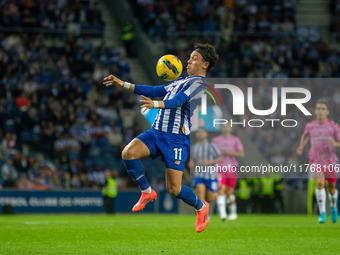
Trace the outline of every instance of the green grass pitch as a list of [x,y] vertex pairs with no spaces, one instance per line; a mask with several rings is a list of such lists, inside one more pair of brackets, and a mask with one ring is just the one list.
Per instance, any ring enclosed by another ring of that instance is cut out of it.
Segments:
[[317,216],[287,215],[241,215],[237,220],[222,223],[216,215],[212,217],[206,229],[201,233],[195,233],[195,215],[158,215],[142,214],[112,215],[24,215],[0,216],[0,254],[102,254],[262,254],[340,254],[340,222],[333,224],[328,216],[326,224],[317,224]]

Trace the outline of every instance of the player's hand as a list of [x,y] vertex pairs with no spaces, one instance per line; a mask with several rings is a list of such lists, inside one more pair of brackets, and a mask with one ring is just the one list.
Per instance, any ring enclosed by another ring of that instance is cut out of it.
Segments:
[[329,140],[329,145],[332,147],[336,147],[336,142],[334,140],[330,139]]
[[223,151],[223,155],[227,156],[232,154],[232,151],[228,149],[224,149]]
[[124,86],[124,82],[113,75],[108,75],[110,76],[105,77],[103,83],[105,86],[109,86],[114,85],[118,87],[122,87]]
[[210,165],[210,161],[209,160],[203,159],[202,164],[204,166],[209,166]]
[[303,148],[300,146],[299,146],[296,151],[299,156],[301,156],[303,152]]
[[142,95],[141,96],[143,99],[140,100],[141,104],[142,103],[144,104],[139,107],[143,108],[145,107],[145,109],[143,111],[143,113],[148,109],[154,108],[154,104],[153,100],[152,100],[149,98]]

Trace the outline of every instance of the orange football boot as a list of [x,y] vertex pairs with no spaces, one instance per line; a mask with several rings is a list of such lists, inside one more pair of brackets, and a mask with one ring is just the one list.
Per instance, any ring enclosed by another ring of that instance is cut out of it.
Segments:
[[133,212],[138,212],[144,209],[145,206],[150,202],[156,199],[157,199],[157,194],[153,189],[151,193],[146,193],[142,192],[142,194],[139,200],[134,206],[132,209]]
[[197,211],[196,231],[198,232],[202,232],[204,230],[208,223],[209,209],[210,208],[209,203],[208,203],[204,201],[203,203],[205,204],[205,208],[199,211]]

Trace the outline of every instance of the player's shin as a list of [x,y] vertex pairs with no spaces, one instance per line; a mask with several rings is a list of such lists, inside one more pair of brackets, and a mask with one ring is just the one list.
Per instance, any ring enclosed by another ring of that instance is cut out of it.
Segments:
[[336,208],[337,206],[338,192],[335,188],[335,190],[334,194],[328,193],[329,197],[330,205],[331,208]]
[[219,212],[220,218],[223,220],[225,220],[227,215],[226,214],[226,196],[224,195],[220,195],[222,196],[218,196],[217,199],[216,199]]
[[329,193],[329,197],[331,210],[331,219],[333,223],[336,223],[338,219],[337,201],[338,197],[338,192],[335,188],[335,192],[333,194]]
[[316,198],[318,205],[320,214],[326,212],[326,206],[325,208],[326,200],[326,192],[324,188],[323,189],[319,190],[321,189],[316,189]]
[[177,198],[179,198],[189,205],[193,206],[197,210],[203,209],[202,208],[204,204],[190,188],[182,184],[180,193],[177,196]]
[[123,158],[123,162],[127,170],[127,172],[134,182],[138,185],[142,192],[149,193],[151,193],[152,190],[148,182],[144,173],[145,171],[143,166],[139,159],[134,159],[130,160],[124,159]]
[[229,210],[231,214],[236,215],[237,213],[237,208],[236,206],[235,195],[233,194],[229,196]]

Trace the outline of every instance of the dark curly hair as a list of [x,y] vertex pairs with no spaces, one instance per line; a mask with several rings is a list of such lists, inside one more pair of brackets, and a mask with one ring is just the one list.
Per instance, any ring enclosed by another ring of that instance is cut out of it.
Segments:
[[198,43],[197,43],[194,49],[196,51],[200,53],[205,61],[209,62],[209,65],[207,69],[207,72],[213,67],[215,66],[217,62],[219,57],[216,52],[215,47],[207,43],[206,44]]

